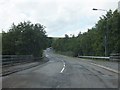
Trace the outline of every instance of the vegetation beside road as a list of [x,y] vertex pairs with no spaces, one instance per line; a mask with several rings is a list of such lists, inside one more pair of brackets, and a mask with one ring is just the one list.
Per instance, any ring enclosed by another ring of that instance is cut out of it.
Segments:
[[44,49],[46,49],[46,47],[49,47],[51,39],[47,37],[45,29],[45,26],[42,25],[37,23],[38,24],[32,24],[32,23],[28,21],[26,22],[21,22],[17,25],[16,26],[13,22],[13,24],[9,30],[8,32],[4,32],[3,30],[2,35],[2,54],[5,55],[33,55],[35,57],[41,57]]
[[2,53],[2,33],[0,33],[0,56]]
[[104,56],[105,50],[105,35],[107,35],[107,52],[108,56],[112,53],[120,53],[120,34],[119,36],[120,32],[120,14],[116,9],[113,13],[110,9],[108,13],[107,11],[107,14],[102,16],[101,18],[100,16],[100,20],[96,23],[94,27],[90,29],[88,29],[88,31],[82,34],[81,31],[75,38],[74,34],[72,37],[70,37],[66,34],[64,38],[60,38],[56,40],[55,39],[53,43],[52,46],[56,51],[63,52],[72,52],[73,54],[73,56],[83,55],[86,56],[90,55],[91,56]]
[[80,32],[77,36],[74,36],[70,37],[66,34],[64,38],[53,38],[47,37],[45,29],[45,26],[42,25],[37,23],[38,24],[33,24],[30,22],[21,22],[17,25],[13,24],[9,30],[8,32],[2,32],[2,54],[5,55],[32,55],[35,57],[41,57],[43,53],[43,50],[47,48],[52,46],[57,52],[62,52],[60,53],[72,56],[76,56],[80,55],[87,56],[104,56],[105,50],[105,35],[107,35],[107,48],[108,56],[112,53],[120,53],[120,30],[120,14],[116,9],[113,13],[110,9],[109,12],[105,15],[101,16],[99,21],[97,22],[93,28],[89,29],[88,30],[87,32],[83,33]]

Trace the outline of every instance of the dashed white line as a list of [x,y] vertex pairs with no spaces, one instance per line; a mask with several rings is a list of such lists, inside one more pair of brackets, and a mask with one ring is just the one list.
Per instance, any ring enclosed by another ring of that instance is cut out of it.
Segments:
[[50,55],[46,54],[46,58],[47,57]]
[[64,73],[63,72],[65,68],[65,62],[63,60],[63,65],[64,63],[62,70],[61,69],[60,73]]
[[63,67],[60,73],[64,73],[63,72],[65,68]]
[[118,74],[119,72],[116,70],[103,66],[98,64],[92,63],[90,63],[96,66],[100,67],[113,72]]

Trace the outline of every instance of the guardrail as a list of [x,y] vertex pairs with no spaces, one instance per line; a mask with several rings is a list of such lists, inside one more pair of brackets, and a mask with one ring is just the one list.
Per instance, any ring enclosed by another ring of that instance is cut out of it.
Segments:
[[2,66],[12,66],[18,64],[32,62],[38,60],[40,60],[42,58],[40,57],[35,58],[31,55],[2,55]]
[[120,53],[113,53],[115,54],[112,53],[109,57],[105,57],[95,56],[79,56],[77,57],[82,58],[95,59],[100,59],[112,61],[120,61]]
[[96,59],[102,59],[109,60],[111,58],[107,57],[103,57],[93,56],[78,56],[79,58],[83,58]]

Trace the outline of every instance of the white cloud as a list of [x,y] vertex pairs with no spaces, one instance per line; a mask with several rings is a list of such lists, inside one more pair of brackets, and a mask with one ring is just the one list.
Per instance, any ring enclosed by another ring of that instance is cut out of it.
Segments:
[[33,23],[40,23],[46,26],[47,28],[46,30],[48,35],[51,36],[64,36],[64,34],[69,33],[67,34],[73,33],[76,35],[78,34],[79,30],[82,32],[87,31],[87,29],[92,27],[98,20],[101,15],[105,14],[105,12],[96,11],[92,11],[92,8],[100,8],[108,10],[110,9],[114,10],[118,7],[117,6],[119,0],[0,0],[0,18],[1,16],[0,25],[1,29],[7,31],[13,22],[17,24],[18,23],[22,21],[29,20]]

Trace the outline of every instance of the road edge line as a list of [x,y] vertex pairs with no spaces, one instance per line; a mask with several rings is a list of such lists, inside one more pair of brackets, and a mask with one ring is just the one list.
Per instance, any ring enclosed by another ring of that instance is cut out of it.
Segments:
[[98,64],[92,63],[90,63],[94,65],[102,68],[110,71],[115,73],[119,74],[120,72],[119,72],[116,70],[103,66]]

